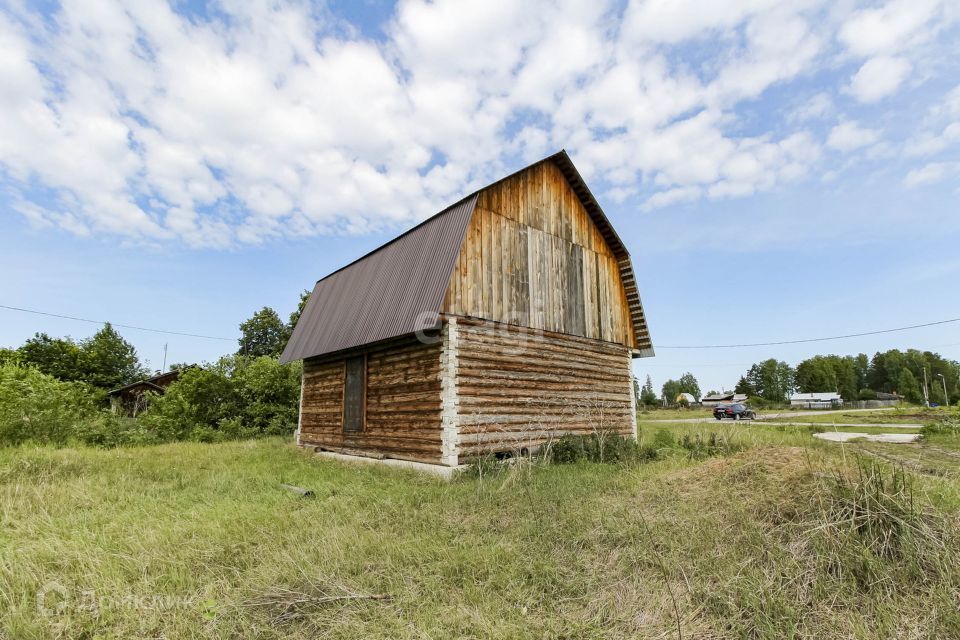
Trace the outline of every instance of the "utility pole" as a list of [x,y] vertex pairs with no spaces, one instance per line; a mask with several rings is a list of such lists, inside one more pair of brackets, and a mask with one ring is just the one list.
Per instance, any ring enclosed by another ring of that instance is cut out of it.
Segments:
[[947,392],[947,389],[944,374],[937,374],[941,379],[943,385],[945,404],[948,408],[950,406],[949,399]]
[[165,373],[166,371],[167,351],[168,347],[168,343],[165,343],[164,346],[163,369],[162,367],[161,373]]
[[924,381],[923,389],[924,393],[925,406],[929,408],[930,405],[929,400],[929,390],[927,378],[927,374],[926,367],[922,366]]

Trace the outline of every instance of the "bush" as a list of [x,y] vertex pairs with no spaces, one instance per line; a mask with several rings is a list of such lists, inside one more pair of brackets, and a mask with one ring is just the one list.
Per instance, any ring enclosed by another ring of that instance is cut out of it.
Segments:
[[864,401],[873,400],[877,400],[877,391],[870,389],[861,389],[858,395],[858,399]]
[[9,362],[0,366],[0,446],[12,446],[28,443],[63,445],[76,442],[92,446],[107,447],[135,444],[148,444],[159,441],[157,435],[148,431],[135,420],[117,417],[102,408],[104,396],[102,391],[78,382],[63,382],[32,367]]
[[579,462],[616,463],[635,463],[657,459],[656,449],[641,446],[632,438],[614,434],[592,434],[587,436],[566,435],[562,437],[545,450],[545,455],[550,462],[560,464],[567,464]]
[[703,459],[708,457],[729,455],[743,450],[743,446],[738,444],[733,443],[728,439],[716,433],[711,432],[705,439],[701,434],[696,434],[693,438],[689,435],[684,435],[680,443],[681,447],[689,452],[689,456],[694,459]]
[[925,425],[920,431],[923,437],[934,436],[960,437],[960,414],[953,416],[947,416],[941,419],[936,422]]
[[299,364],[281,365],[276,358],[265,356],[257,358],[229,356],[208,367],[187,369],[179,379],[167,388],[164,395],[152,399],[149,408],[141,417],[142,425],[162,439],[209,442],[266,435],[292,434],[297,425],[301,368]]
[[767,409],[778,406],[778,403],[765,399],[759,396],[750,396],[747,401],[747,404],[754,409]]
[[77,425],[97,416],[100,396],[83,384],[74,382],[62,382],[31,367],[19,365],[11,361],[0,365],[0,445],[17,445],[29,441],[41,443],[65,444],[73,435]]

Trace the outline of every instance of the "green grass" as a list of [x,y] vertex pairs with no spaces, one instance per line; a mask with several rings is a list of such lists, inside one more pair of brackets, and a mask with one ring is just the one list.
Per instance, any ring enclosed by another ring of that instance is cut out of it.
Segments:
[[[909,507],[896,495],[884,500],[891,517],[871,522],[870,532],[905,525],[891,556],[878,555],[870,537],[829,514],[848,512],[862,497],[855,479],[838,489],[831,483],[847,449],[814,441],[805,428],[687,424],[669,428],[677,436],[717,432],[751,449],[730,457],[695,462],[678,453],[662,461],[633,467],[590,464],[538,466],[489,477],[445,482],[427,476],[378,467],[347,465],[315,457],[278,440],[206,444],[186,443],[116,450],[23,448],[0,450],[0,638],[240,637],[291,638],[554,637],[585,638],[675,637],[678,621],[685,637],[944,637],[960,635],[954,531],[956,526],[955,480],[920,476]],[[37,591],[54,582],[71,593],[65,610],[48,616],[37,611]],[[277,486],[282,482],[313,489],[314,498],[302,498]],[[643,425],[642,438],[652,442],[663,425]]]
[[922,425],[934,421],[941,415],[935,410],[928,410],[920,408],[915,408],[911,410],[902,410],[898,409],[874,411],[836,413],[821,415],[811,413],[805,415],[770,418],[768,422],[803,422],[828,424],[837,423],[918,424]]

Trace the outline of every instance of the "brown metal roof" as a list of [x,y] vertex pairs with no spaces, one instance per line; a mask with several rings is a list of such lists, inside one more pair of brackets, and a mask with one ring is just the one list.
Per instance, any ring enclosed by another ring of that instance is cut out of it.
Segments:
[[654,355],[649,333],[638,291],[629,253],[565,151],[561,151],[486,186],[384,245],[318,281],[281,357],[284,362],[326,354],[407,334],[422,328],[438,316],[479,192],[543,162],[554,162],[568,181],[617,258],[630,309],[638,353],[641,357]]
[[143,386],[155,390],[162,390],[170,384],[178,379],[182,370],[172,370],[164,373],[159,373],[149,378],[131,383],[115,389],[108,391],[108,395],[115,395],[139,386]]
[[432,325],[436,320],[477,199],[475,193],[388,243],[317,282],[281,358],[281,363],[307,358],[403,335]]

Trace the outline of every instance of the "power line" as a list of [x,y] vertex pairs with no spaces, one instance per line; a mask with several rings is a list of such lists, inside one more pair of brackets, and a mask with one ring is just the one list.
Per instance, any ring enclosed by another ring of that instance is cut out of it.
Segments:
[[[112,326],[155,333],[174,335],[214,340],[229,341],[233,342],[236,339],[181,332],[156,329],[110,322]],[[34,314],[102,325],[108,323],[108,321],[95,320],[66,315],[4,305],[0,305],[0,308]]]
[[951,323],[960,322],[960,317],[944,320],[896,328],[826,337],[755,343],[716,345],[688,345],[670,346],[656,345],[656,349],[710,349],[772,346],[827,341],[896,332]]

